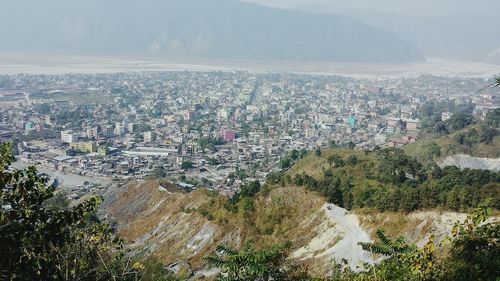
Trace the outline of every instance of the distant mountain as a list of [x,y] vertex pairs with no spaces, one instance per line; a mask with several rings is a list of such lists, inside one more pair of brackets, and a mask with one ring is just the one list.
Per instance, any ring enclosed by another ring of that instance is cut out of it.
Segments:
[[161,56],[299,61],[362,62],[410,62],[424,60],[422,53],[413,45],[403,40],[396,34],[377,27],[370,26],[345,16],[335,15],[320,15],[306,12],[269,8],[233,0],[147,0],[143,1],[127,0],[47,0],[43,1],[21,0],[0,0],[0,52],[48,52],[104,55]]
[[371,10],[342,10],[334,9],[326,5],[309,5],[296,7],[298,9],[321,14],[330,13],[341,14],[355,19],[369,25],[392,31],[408,42],[412,42],[428,57],[439,57],[452,59],[482,61],[490,63],[500,64],[500,57],[499,53],[500,47],[500,18],[495,15],[464,13],[439,17],[429,17],[410,15],[402,15]]
[[430,18],[423,17],[397,16],[398,15],[389,16],[385,14],[377,17],[375,14],[371,19],[364,14],[357,19],[365,18],[365,23],[372,24],[381,28],[386,28],[394,32],[409,41],[415,42],[420,49],[428,56],[443,57],[466,60],[478,60],[492,63],[497,62],[492,59],[492,54],[500,48],[500,21],[498,16],[490,16],[464,13],[449,16]]

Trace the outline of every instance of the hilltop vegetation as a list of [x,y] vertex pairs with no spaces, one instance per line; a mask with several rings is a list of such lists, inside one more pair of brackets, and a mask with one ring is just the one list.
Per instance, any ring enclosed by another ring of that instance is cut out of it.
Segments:
[[450,155],[459,154],[467,154],[475,157],[490,158],[500,158],[500,135],[496,135],[489,143],[478,141],[478,126],[472,126],[465,129],[440,137],[423,139],[411,144],[406,145],[402,149],[409,155],[416,158],[423,163],[429,163],[440,159]]
[[[440,103],[437,104],[431,103],[423,105],[418,114],[422,119],[422,125],[420,136],[422,139],[415,143],[407,145],[403,148],[408,155],[415,157],[423,163],[429,163],[434,161],[439,158],[454,154],[467,154],[478,157],[495,158],[500,157],[500,109],[496,109],[491,111],[485,116],[484,120],[476,120],[472,113],[472,109],[468,107],[461,107],[451,106]],[[449,120],[441,121],[441,113],[447,110],[451,110],[453,115]]]
[[319,192],[330,202],[349,209],[367,208],[382,211],[403,211],[408,212],[420,209],[428,209],[439,208],[458,211],[466,211],[488,201],[494,209],[500,209],[500,172],[466,169],[462,171],[454,167],[446,167],[442,169],[435,165],[423,165],[415,159],[408,156],[401,149],[382,149],[371,152],[350,150],[331,149],[322,151],[320,155],[311,153],[285,173],[276,174],[269,178],[270,182],[275,184],[304,186],[308,189]]

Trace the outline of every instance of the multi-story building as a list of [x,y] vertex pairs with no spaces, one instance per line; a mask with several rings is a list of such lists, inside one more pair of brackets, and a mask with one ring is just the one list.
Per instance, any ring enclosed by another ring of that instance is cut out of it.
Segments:
[[146,142],[146,143],[154,141],[155,137],[155,136],[154,132],[148,131],[143,133],[144,142]]
[[127,128],[128,133],[134,133],[136,129],[137,125],[134,123],[128,123]]
[[70,147],[75,150],[81,152],[90,153],[95,152],[97,151],[97,147],[95,143],[93,142],[74,142],[70,144]]
[[72,143],[78,141],[82,134],[76,133],[72,130],[67,130],[65,131],[61,131],[61,140],[64,142],[68,143]]
[[88,139],[97,139],[98,137],[98,127],[91,127],[93,128],[88,128],[86,131],[86,135]]
[[220,132],[220,136],[226,141],[230,141],[235,139],[236,138],[236,134],[235,131],[226,128],[222,128]]

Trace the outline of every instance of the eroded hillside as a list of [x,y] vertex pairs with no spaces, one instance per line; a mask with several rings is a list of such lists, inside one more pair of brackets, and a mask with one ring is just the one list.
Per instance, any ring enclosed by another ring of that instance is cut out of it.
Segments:
[[285,242],[293,242],[290,257],[298,264],[305,264],[313,274],[331,273],[333,259],[339,262],[345,260],[352,269],[356,270],[365,262],[371,263],[380,259],[364,252],[358,243],[374,240],[377,229],[385,229],[389,237],[404,236],[409,242],[424,245],[432,234],[436,242],[449,235],[454,224],[465,219],[466,214],[444,210],[468,211],[490,197],[492,206],[498,206],[499,178],[498,172],[468,170],[463,171],[453,168],[426,167],[400,150],[394,149],[367,151],[340,149],[327,149],[308,154],[292,166],[287,172],[271,174],[262,187],[258,182],[241,189],[239,195],[230,199],[205,189],[199,189],[187,194],[170,183],[156,180],[132,182],[120,187],[109,189],[104,196],[105,201],[101,209],[104,216],[115,223],[120,235],[136,249],[156,256],[166,265],[182,261],[199,274],[210,272],[210,268],[206,268],[202,258],[212,253],[218,245],[225,244],[240,249],[247,241],[253,241],[256,248],[265,248]]
[[105,201],[102,207],[103,214],[111,221],[115,223],[121,236],[138,250],[144,250],[156,256],[166,265],[180,261],[187,262],[193,270],[202,270],[205,266],[202,258],[214,251],[217,245],[226,244],[238,248],[242,247],[245,241],[253,240],[256,246],[261,248],[289,241],[293,243],[291,256],[298,264],[307,264],[312,272],[318,274],[328,273],[331,269],[332,259],[346,259],[353,270],[364,262],[372,262],[373,257],[364,252],[356,243],[363,241],[371,241],[377,228],[386,228],[391,236],[403,235],[413,242],[423,242],[432,234],[442,236],[450,232],[452,226],[455,221],[464,219],[466,215],[455,213],[417,212],[407,215],[400,213],[361,212],[357,211],[349,212],[326,202],[319,194],[301,187],[290,185],[283,187],[264,187],[253,199],[238,201],[236,210],[225,209],[227,198],[206,190],[197,190],[191,193],[180,192],[175,186],[152,180],[143,182],[132,182],[124,186],[110,190],[104,195]]
[[334,226],[326,217],[323,209],[324,201],[321,197],[302,188],[291,187],[271,189],[267,194],[257,196],[252,206],[244,202],[239,203],[238,211],[230,211],[223,206],[227,199],[206,190],[197,190],[191,193],[182,193],[173,186],[161,186],[158,181],[148,181],[144,182],[133,182],[122,187],[109,191],[104,195],[105,201],[102,208],[109,220],[115,222],[121,236],[135,246],[149,250],[166,263],[182,260],[189,262],[194,267],[202,267],[202,257],[214,250],[217,245],[224,244],[239,247],[247,240],[255,240],[257,247],[262,247],[288,241],[292,241],[296,249],[305,245],[320,232],[325,231]]

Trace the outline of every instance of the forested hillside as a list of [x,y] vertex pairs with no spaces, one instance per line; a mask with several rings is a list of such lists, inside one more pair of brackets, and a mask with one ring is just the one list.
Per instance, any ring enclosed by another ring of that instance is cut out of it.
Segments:
[[370,208],[380,211],[403,211],[408,212],[421,209],[431,209],[435,208],[459,211],[466,211],[488,201],[493,208],[500,209],[500,173],[491,171],[466,169],[462,171],[455,167],[440,168],[434,164],[425,165],[412,158],[399,149],[383,149],[372,151],[330,149],[322,151],[320,155],[311,153],[307,157],[300,161],[286,173],[271,175],[268,179],[273,184],[305,186],[309,190],[317,191],[329,201],[343,207],[350,209]]
[[[451,105],[444,103],[431,103],[423,104],[419,111],[419,116],[422,121],[422,125],[419,136],[422,139],[415,143],[407,145],[403,148],[408,155],[415,157],[420,161],[424,163],[429,163],[434,161],[439,158],[454,154],[467,154],[473,156],[491,158],[500,158],[500,109],[496,109],[489,112],[482,120],[475,117],[472,112],[472,107]],[[444,112],[450,112],[452,115],[450,119],[443,121],[440,115]]]

